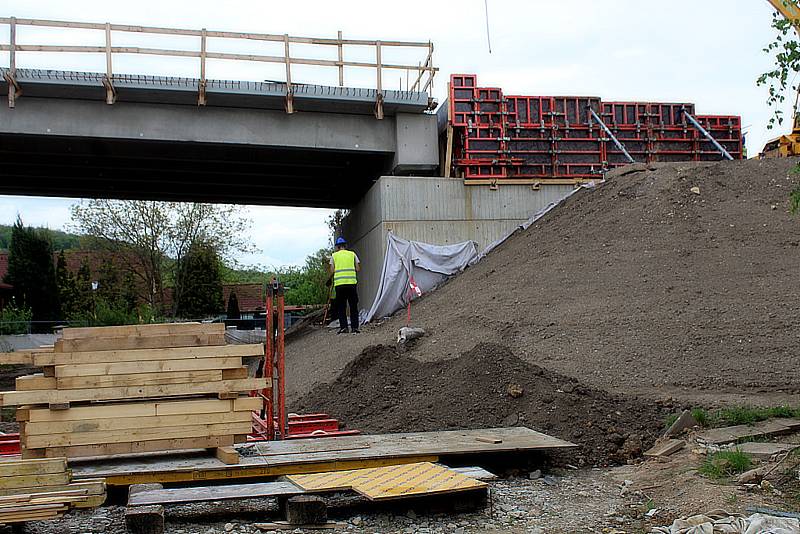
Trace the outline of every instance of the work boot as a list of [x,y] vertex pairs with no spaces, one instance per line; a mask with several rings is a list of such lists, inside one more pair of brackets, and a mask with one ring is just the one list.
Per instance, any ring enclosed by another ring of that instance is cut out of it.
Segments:
[[346,334],[349,332],[348,328],[341,328],[337,331],[337,335],[340,334]]
[[352,331],[353,334],[360,334],[360,330],[357,328],[353,328]]

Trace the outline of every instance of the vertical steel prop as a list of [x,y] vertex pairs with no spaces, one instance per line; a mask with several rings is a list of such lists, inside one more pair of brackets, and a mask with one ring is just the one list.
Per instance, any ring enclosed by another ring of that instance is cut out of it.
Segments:
[[284,317],[284,289],[281,283],[274,279],[267,286],[266,311],[265,355],[262,376],[266,379],[268,389],[263,390],[264,406],[262,417],[266,422],[268,430],[268,439],[286,439],[287,419],[285,400],[285,349],[284,336],[285,332]]

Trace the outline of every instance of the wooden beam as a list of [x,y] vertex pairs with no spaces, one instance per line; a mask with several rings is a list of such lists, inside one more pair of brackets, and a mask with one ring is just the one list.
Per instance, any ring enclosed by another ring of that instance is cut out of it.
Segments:
[[0,352],[0,365],[22,365],[33,366],[33,353],[29,351],[16,351],[14,352]]
[[[75,491],[84,491],[88,496],[104,495],[106,490],[105,479],[86,479],[66,484],[52,485],[45,487],[38,486],[25,488],[11,488],[0,485],[0,495],[5,496],[24,494],[27,495],[33,495],[42,492],[49,493]],[[36,460],[24,460],[27,462]]]
[[343,35],[341,29],[338,32],[338,42],[337,46],[338,50],[338,58],[339,64],[338,68],[339,78],[339,86],[342,87],[344,86],[344,75],[343,54],[343,48],[342,39]]
[[185,323],[169,323],[99,327],[65,328],[62,334],[62,339],[68,340],[94,338],[111,338],[131,336],[158,336],[184,334],[224,334],[224,323],[207,323],[187,322]]
[[[193,382],[210,382],[223,380],[223,370],[203,370],[199,371],[176,371],[156,373],[119,374],[93,376],[79,376],[56,378],[56,387],[51,389],[57,389],[61,390],[112,387],[145,386],[188,383]],[[239,368],[245,371],[245,376],[231,376],[226,378],[247,378],[247,368]]]
[[230,357],[228,358],[208,358],[193,360],[159,360],[136,362],[127,362],[73,365],[61,365],[55,367],[55,376],[59,378],[68,377],[114,375],[149,374],[156,374],[165,372],[184,371],[217,370],[242,367],[242,357]]
[[234,465],[239,464],[240,460],[240,456],[238,451],[232,446],[228,447],[219,447],[214,450],[215,457],[223,463],[227,465]]
[[16,53],[17,49],[16,36],[16,30],[17,20],[13,17],[9,18],[10,36],[9,52],[10,60],[9,71],[7,76],[8,90],[8,104],[9,108],[14,108],[17,94],[16,79]]
[[35,423],[28,422],[25,426],[25,439],[38,435],[45,436],[53,434],[76,434],[90,432],[107,432],[130,429],[150,429],[170,427],[234,423],[250,423],[252,419],[251,412],[221,412],[209,414],[156,416],[148,417],[123,417],[115,419],[108,418],[78,421],[49,422]]
[[[264,344],[253,344],[237,345],[230,345],[164,348],[121,350],[70,352],[57,353],[51,352],[33,352],[33,365],[41,367],[45,366],[64,365],[133,362],[161,360],[195,359],[206,358],[264,356]],[[3,363],[2,354],[0,354],[0,363]]]
[[69,340],[63,339],[56,342],[55,347],[55,352],[75,352],[121,350],[165,348],[197,346],[218,346],[225,345],[225,334],[176,334],[174,335],[136,336],[100,338],[93,338]]
[[29,375],[16,378],[15,383],[15,389],[18,391],[28,391],[43,390],[56,389],[56,378],[52,377],[46,377],[40,373],[35,375]]
[[23,461],[19,460],[4,461],[0,461],[0,477],[27,475],[38,475],[62,473],[67,471],[66,459],[61,458],[59,459],[52,459],[30,460]]
[[12,406],[24,404],[53,404],[86,401],[119,400],[124,399],[141,399],[151,397],[157,397],[191,395],[225,392],[247,392],[255,390],[268,388],[265,379],[243,379],[235,380],[188,384],[180,384],[144,386],[66,390],[5,392],[0,393],[0,406]]
[[58,473],[44,474],[34,474],[11,476],[7,476],[3,477],[1,486],[3,490],[11,489],[60,485],[68,484],[70,481],[70,475],[68,471],[63,471]]
[[[139,402],[111,403],[104,405],[80,406],[71,408],[65,411],[53,412],[45,408],[39,408],[21,407],[17,409],[17,420],[25,420],[31,423],[37,423],[71,421],[79,421],[95,419],[138,417],[152,417],[161,416],[206,414],[236,412],[251,412],[261,408],[261,399],[257,397],[244,397],[233,400],[201,399],[175,400],[167,400],[156,402]],[[19,419],[21,414],[25,419]]]
[[[54,447],[43,449],[35,449],[23,448],[22,453],[23,458],[32,454],[42,454],[46,457],[63,457],[72,458],[83,457],[124,455],[148,452],[203,449],[224,446],[232,446],[234,442],[232,435],[214,436],[168,439],[122,443],[114,443],[98,445],[87,445],[64,447]],[[188,472],[190,480],[194,477]]]

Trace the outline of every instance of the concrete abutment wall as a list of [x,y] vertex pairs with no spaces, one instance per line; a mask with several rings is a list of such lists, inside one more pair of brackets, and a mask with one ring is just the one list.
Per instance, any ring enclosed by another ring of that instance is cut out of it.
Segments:
[[359,278],[359,295],[361,308],[368,308],[374,299],[378,288],[387,241],[388,232],[405,239],[443,245],[472,240],[476,242],[479,251],[504,235],[541,209],[567,195],[575,187],[571,185],[543,185],[538,189],[520,185],[504,185],[493,191],[485,186],[465,186],[462,180],[449,178],[384,176],[379,179],[351,212],[344,225],[344,234],[362,261],[362,272]]

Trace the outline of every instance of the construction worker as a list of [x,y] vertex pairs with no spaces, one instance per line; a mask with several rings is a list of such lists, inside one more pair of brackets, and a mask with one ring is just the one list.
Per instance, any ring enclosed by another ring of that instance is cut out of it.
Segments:
[[340,327],[337,334],[348,333],[347,314],[348,304],[350,309],[350,324],[352,333],[359,333],[359,320],[357,286],[357,274],[360,270],[360,260],[354,252],[347,249],[347,241],[342,237],[338,237],[335,243],[335,251],[331,257],[329,268],[333,278],[333,285],[336,295],[335,303]]

